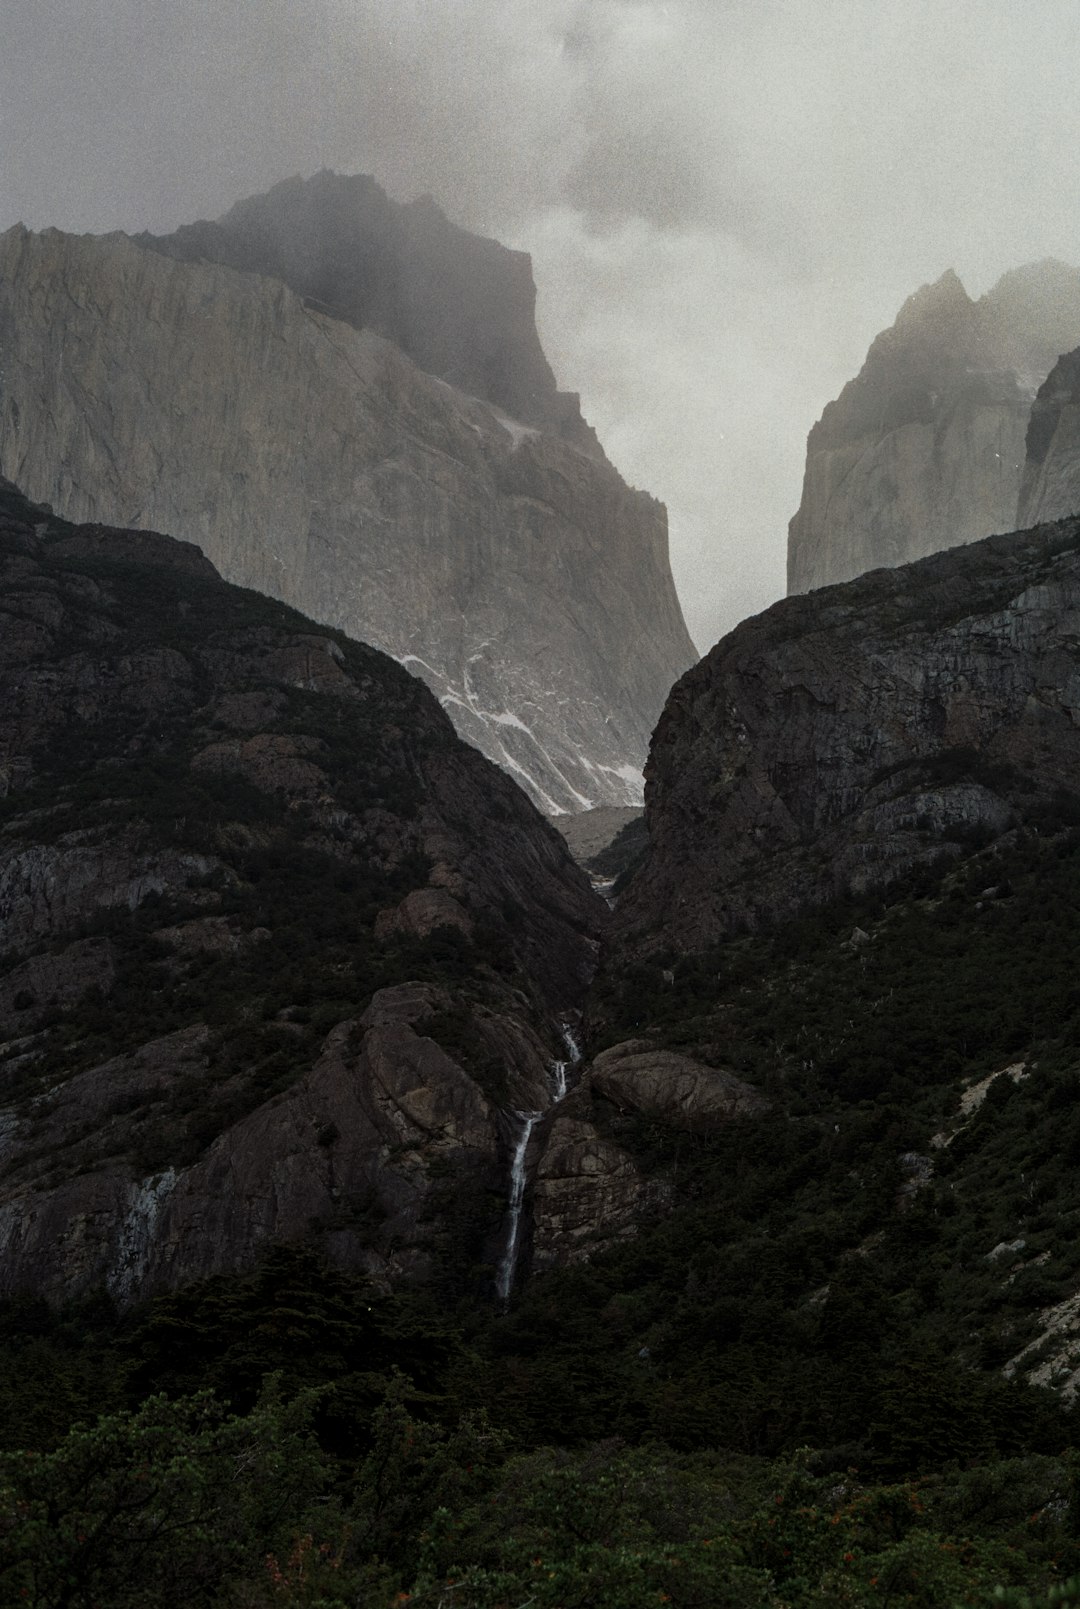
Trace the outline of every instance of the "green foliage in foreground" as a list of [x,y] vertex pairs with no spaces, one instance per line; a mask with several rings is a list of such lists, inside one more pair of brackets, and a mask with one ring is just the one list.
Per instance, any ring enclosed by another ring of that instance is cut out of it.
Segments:
[[900,1483],[864,1485],[855,1473],[816,1474],[808,1454],[774,1462],[599,1443],[574,1453],[545,1449],[514,1456],[481,1415],[465,1416],[451,1429],[418,1420],[394,1387],[371,1418],[368,1452],[354,1460],[332,1460],[314,1436],[312,1392],[283,1403],[272,1383],[246,1416],[229,1415],[208,1392],[171,1401],[162,1396],[72,1431],[51,1452],[0,1454],[0,1605],[53,1609],[262,1609],[267,1606],[457,1609],[648,1609],[666,1602],[682,1609],[807,1609],[811,1606],[979,1606],[1076,1605],[1078,1588],[1062,1582],[1080,1563],[1076,1460],[1034,1458]]
[[[731,1449],[742,1433],[735,1423],[695,1451],[665,1441],[660,1428],[631,1440],[586,1438],[611,1410],[602,1395],[575,1446],[538,1445],[532,1420],[515,1437],[499,1370],[448,1316],[420,1296],[382,1296],[303,1252],[278,1248],[251,1274],[164,1296],[112,1324],[103,1306],[53,1315],[40,1303],[13,1303],[0,1310],[0,1408],[7,1409],[0,1469],[0,1608],[28,1603],[47,1609],[261,1608],[277,1604],[326,1609],[521,1609],[646,1609],[665,1602],[691,1609],[790,1609],[837,1604],[956,1608],[1074,1602],[1046,1596],[1080,1571],[1080,1455],[1066,1450],[1068,1415],[1058,1417],[1056,1453],[958,1459],[943,1452],[935,1405],[918,1396],[895,1407],[911,1446],[923,1424],[922,1474],[883,1478],[872,1461],[854,1470],[817,1451],[758,1458]],[[92,1406],[103,1397],[118,1406],[92,1422]],[[675,1418],[671,1440],[687,1442],[685,1425]]]

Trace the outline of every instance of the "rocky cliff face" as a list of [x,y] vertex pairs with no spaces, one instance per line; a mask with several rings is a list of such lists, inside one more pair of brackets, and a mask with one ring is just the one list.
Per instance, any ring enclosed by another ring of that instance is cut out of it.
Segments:
[[909,298],[893,327],[874,341],[861,372],[826,409],[809,436],[802,502],[789,527],[788,570],[789,593],[841,581],[880,566],[894,566],[1028,522],[1016,517],[1029,416],[1036,391],[1060,353],[1075,346],[1080,330],[1080,272],[1050,261],[1007,273],[983,298],[973,302],[953,273]]
[[1018,509],[1018,524],[1025,526],[1063,518],[1080,511],[1080,348],[1060,357],[1040,388],[1032,407],[1026,439],[1026,458]]
[[549,1106],[561,1014],[581,1006],[604,910],[556,834],[505,775],[458,738],[430,692],[391,660],[266,599],[224,584],[198,549],[153,534],[68,526],[0,486],[0,1288],[68,1296],[103,1284],[121,1301],[207,1273],[247,1266],[267,1241],[304,1239],[378,1279],[473,1280],[487,1292],[501,1246],[513,1109]]
[[388,339],[422,369],[467,394],[488,401],[518,421],[561,436],[595,456],[603,457],[594,434],[582,420],[577,395],[559,392],[535,329],[535,288],[528,256],[454,226],[430,198],[399,206],[368,175],[344,176],[324,170],[309,180],[289,178],[265,194],[243,200],[218,221],[201,221],[163,237],[141,234],[138,243],[184,262],[213,262],[280,280],[319,311]]
[[769,924],[836,899],[864,895],[1008,832],[1013,825],[1053,818],[1076,793],[1080,770],[1080,522],[1073,520],[952,550],[894,571],[881,571],[807,597],[789,599],[737,628],[675,686],[656,733],[646,775],[651,853],[621,899],[616,916],[616,955],[646,949],[700,950],[728,934]]
[[[370,305],[361,294],[375,270],[362,268],[349,320],[320,310],[348,299],[348,289],[326,284],[320,245],[307,278],[290,257],[281,271],[326,293],[316,300],[264,275],[212,263],[182,261],[127,240],[10,231],[0,239],[0,470],[69,518],[173,531],[199,545],[226,578],[279,598],[390,653],[428,682],[462,734],[508,770],[548,812],[636,802],[648,739],[670,684],[694,658],[670,577],[664,509],[647,495],[631,490],[575,426],[543,363],[531,324],[531,282],[522,259],[453,231],[423,206],[399,232],[406,245],[418,234],[451,235],[453,273],[436,296],[435,247],[428,249],[425,289],[406,296],[398,321],[375,312],[390,303],[385,285]],[[423,369],[363,320],[368,316],[467,387],[478,383],[465,354],[483,355],[478,297],[457,315],[450,351],[439,358],[440,294],[452,301],[468,278],[505,287],[486,299],[507,364],[475,397]],[[246,265],[257,241],[270,267],[286,254],[283,238],[256,207],[224,221],[214,239]],[[322,192],[286,189],[294,210]]]

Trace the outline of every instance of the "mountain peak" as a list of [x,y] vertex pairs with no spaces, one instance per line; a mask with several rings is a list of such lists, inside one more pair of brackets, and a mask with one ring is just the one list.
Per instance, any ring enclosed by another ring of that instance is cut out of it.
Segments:
[[470,395],[491,402],[517,421],[559,434],[595,457],[600,447],[567,396],[559,391],[535,327],[535,289],[529,257],[453,224],[430,195],[404,205],[393,201],[371,175],[341,175],[324,168],[308,178],[291,176],[265,192],[236,202],[217,222],[200,221],[162,237],[140,235],[139,244],[180,260],[206,260],[279,279],[321,312],[389,339],[421,368]]
[[907,298],[901,308],[893,327],[897,329],[934,317],[970,309],[973,305],[961,280],[954,270],[949,268],[936,280],[925,284]]
[[907,298],[894,323],[872,342],[861,371],[826,408],[809,436],[802,502],[789,527],[789,591],[800,591],[849,578],[881,565],[892,566],[1015,526],[1029,412],[1037,390],[1059,354],[1080,340],[1080,272],[1051,258],[1009,271],[987,294],[974,302],[953,269]]
[[167,240],[25,235],[0,241],[0,363],[6,375],[0,421],[0,467],[70,518],[172,531],[195,540],[226,578],[283,600],[392,654],[431,686],[463,736],[505,767],[550,814],[638,802],[647,740],[671,682],[695,657],[671,580],[664,509],[622,482],[553,378],[536,337],[529,259],[458,229],[432,207],[397,208],[372,180],[320,174],[240,204],[223,223],[194,225]]

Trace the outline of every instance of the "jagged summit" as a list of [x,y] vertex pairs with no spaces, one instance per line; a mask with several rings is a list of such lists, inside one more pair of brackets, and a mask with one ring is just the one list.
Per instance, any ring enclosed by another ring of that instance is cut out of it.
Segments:
[[894,328],[901,329],[907,326],[920,326],[930,317],[953,314],[956,309],[969,307],[972,301],[955,270],[949,268],[936,280],[923,285],[908,297],[898,313]]
[[861,371],[826,408],[809,434],[802,504],[789,525],[788,591],[796,592],[843,580],[881,565],[891,566],[1016,526],[1027,422],[1035,392],[1059,354],[1080,339],[1080,271],[1049,258],[1006,273],[983,297],[972,299],[952,269],[907,299],[892,327],[874,339]]

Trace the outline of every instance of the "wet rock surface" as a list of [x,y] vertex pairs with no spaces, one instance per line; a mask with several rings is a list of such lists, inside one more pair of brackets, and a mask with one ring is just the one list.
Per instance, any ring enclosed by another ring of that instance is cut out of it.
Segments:
[[537,1166],[532,1196],[532,1232],[531,1265],[534,1272],[583,1261],[636,1234],[643,1216],[663,1207],[669,1190],[665,1180],[648,1177],[629,1151],[603,1135],[586,1114],[581,1101],[572,1100],[557,1111]]
[[729,1069],[711,1067],[682,1054],[654,1046],[645,1040],[620,1043],[599,1054],[590,1066],[590,1089],[623,1109],[657,1119],[674,1127],[705,1131],[738,1117],[758,1115],[769,1108],[768,1100]]

